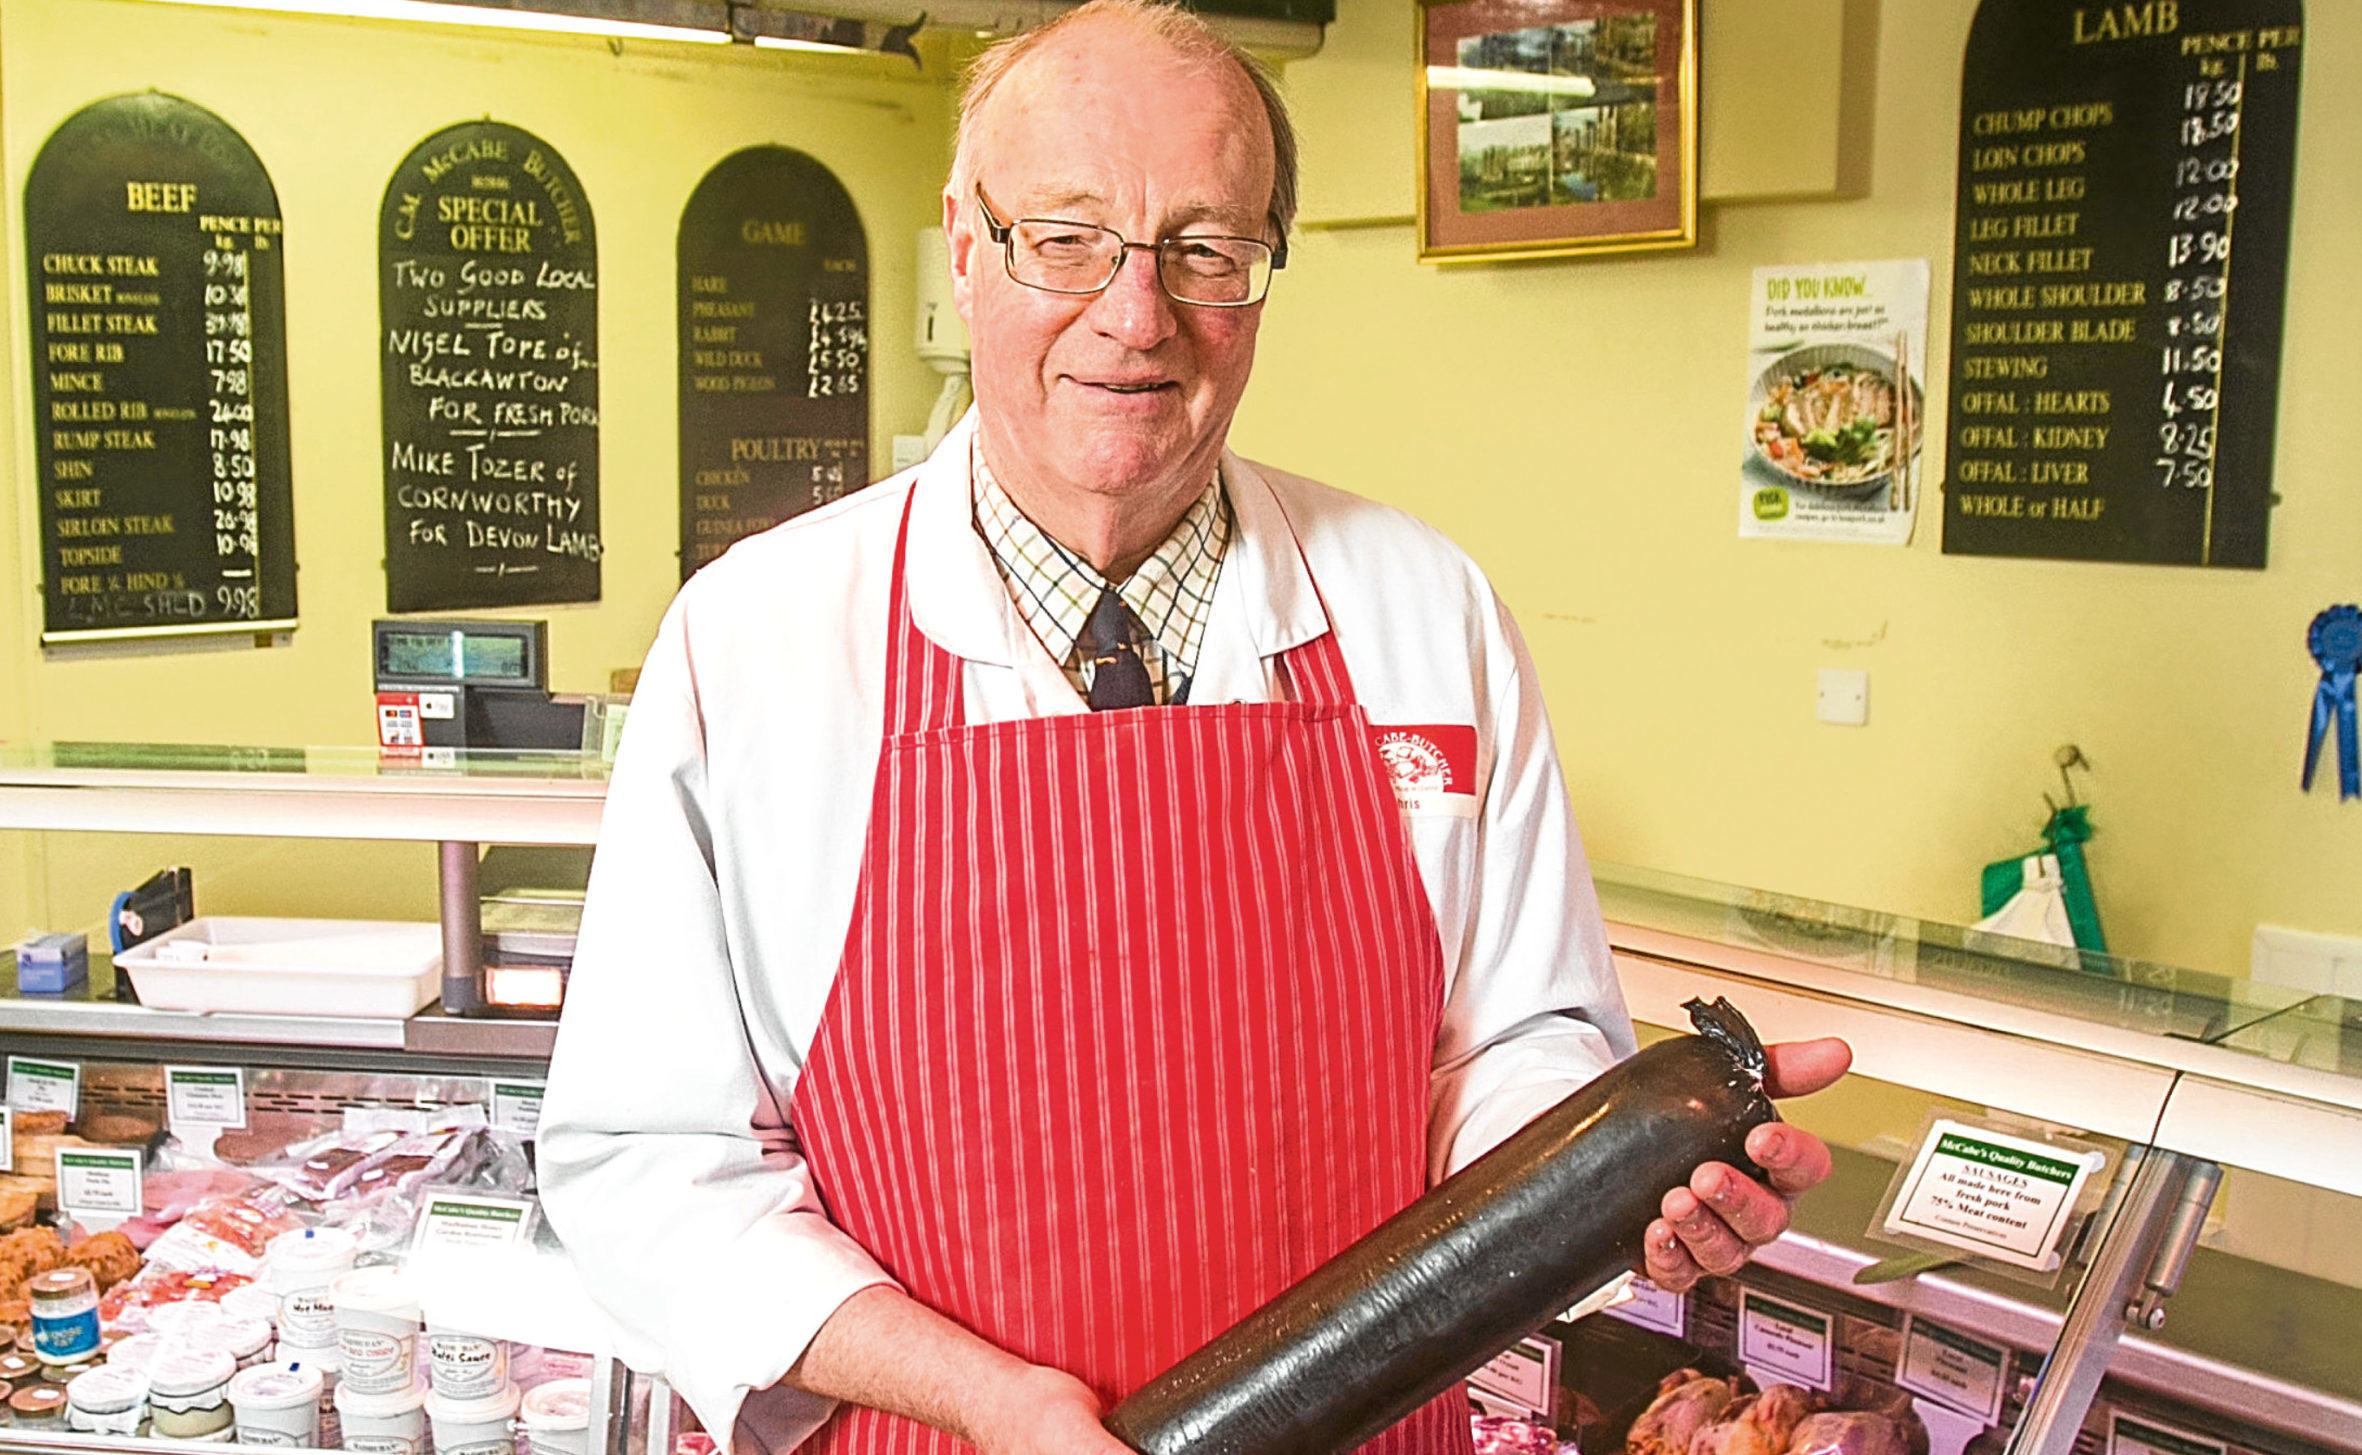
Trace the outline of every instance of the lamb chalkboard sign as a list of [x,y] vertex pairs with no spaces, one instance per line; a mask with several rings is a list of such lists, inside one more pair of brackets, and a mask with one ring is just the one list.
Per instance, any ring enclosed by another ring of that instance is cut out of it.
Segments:
[[699,184],[684,212],[678,238],[681,571],[684,579],[742,537],[869,484],[868,274],[865,234],[847,192],[826,167],[803,153],[778,145],[739,150],[715,166]]
[[421,612],[598,600],[601,586],[597,251],[592,209],[571,168],[551,146],[517,127],[488,120],[451,126],[424,140],[402,161],[383,199],[379,235],[387,607],[391,612]]
[[274,188],[258,156],[222,118],[181,98],[151,92],[101,99],[68,118],[41,149],[25,186],[25,231],[45,645],[120,638],[292,630],[297,611],[288,425],[281,216]]

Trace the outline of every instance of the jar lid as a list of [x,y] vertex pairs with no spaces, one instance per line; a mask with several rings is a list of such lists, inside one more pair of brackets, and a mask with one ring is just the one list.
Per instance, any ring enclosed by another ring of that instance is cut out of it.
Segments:
[[143,1371],[152,1366],[166,1351],[167,1345],[163,1335],[151,1331],[122,1336],[106,1353],[107,1364]]
[[323,1385],[323,1375],[317,1368],[291,1361],[281,1363],[257,1365],[241,1371],[229,1382],[229,1399],[241,1410],[270,1410],[317,1405]]
[[266,1321],[226,1316],[209,1326],[190,1330],[186,1337],[194,1346],[221,1348],[242,1362],[261,1354],[271,1341],[272,1329]]
[[20,1415],[37,1416],[54,1414],[61,1411],[66,1402],[66,1391],[55,1384],[40,1383],[25,1386],[14,1391],[8,1401],[11,1410]]
[[39,1274],[26,1281],[27,1298],[33,1301],[70,1297],[86,1291],[95,1292],[95,1283],[89,1270],[81,1267],[66,1267]]
[[520,1399],[518,1388],[512,1383],[505,1383],[497,1393],[476,1398],[456,1399],[431,1391],[426,1400],[428,1417],[437,1421],[460,1424],[473,1424],[505,1421],[515,1415]]
[[224,1295],[219,1302],[222,1309],[234,1318],[260,1320],[268,1323],[276,1320],[280,1307],[280,1296],[271,1288],[262,1284],[250,1284],[234,1289]]
[[375,1265],[341,1275],[330,1284],[332,1303],[337,1311],[370,1311],[418,1317],[419,1308],[415,1295],[399,1269],[391,1265]]
[[111,1364],[87,1371],[66,1385],[68,1400],[74,1407],[93,1414],[117,1414],[145,1402],[149,1386],[146,1374],[131,1368]]
[[184,1397],[200,1394],[226,1385],[236,1371],[236,1361],[227,1351],[211,1348],[179,1348],[165,1354],[149,1368],[151,1393],[159,1397]]
[[29,1378],[39,1373],[42,1367],[39,1361],[31,1355],[11,1352],[0,1354],[0,1380],[12,1383]]
[[552,1431],[587,1429],[591,1397],[590,1381],[579,1378],[565,1378],[537,1385],[525,1393],[522,1400],[522,1419],[529,1428]]
[[340,1414],[369,1419],[392,1419],[417,1411],[427,1398],[427,1387],[416,1383],[404,1390],[389,1394],[363,1394],[340,1382],[333,1396],[334,1407]]
[[338,1228],[308,1228],[283,1233],[273,1238],[266,1247],[266,1256],[273,1271],[311,1271],[349,1267],[358,1253],[359,1243],[355,1235]]

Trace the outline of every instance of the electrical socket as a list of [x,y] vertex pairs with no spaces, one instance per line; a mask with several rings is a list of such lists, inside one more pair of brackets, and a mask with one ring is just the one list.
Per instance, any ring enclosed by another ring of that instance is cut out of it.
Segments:
[[1866,671],[1842,669],[1819,669],[1816,716],[1820,722],[1841,725],[1863,726],[1867,720],[1868,675]]

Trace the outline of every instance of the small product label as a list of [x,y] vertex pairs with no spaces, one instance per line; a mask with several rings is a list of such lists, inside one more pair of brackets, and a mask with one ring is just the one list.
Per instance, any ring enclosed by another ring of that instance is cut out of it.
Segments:
[[48,1318],[35,1314],[31,1319],[36,1357],[43,1362],[53,1364],[72,1364],[95,1354],[101,1341],[99,1318],[95,1302],[90,1308],[64,1317]]
[[471,1335],[437,1333],[428,1335],[428,1357],[433,1387],[447,1397],[458,1399],[483,1397],[498,1393],[508,1381],[504,1348],[496,1341]]
[[415,1337],[406,1337],[341,1325],[337,1334],[342,1385],[359,1394],[395,1393],[409,1387],[414,1378]]
[[1740,1322],[1739,1356],[1742,1362],[1816,1389],[1827,1390],[1833,1385],[1831,1318],[1749,1290],[1743,1294]]
[[538,1081],[492,1079],[489,1084],[490,1124],[493,1128],[513,1132],[527,1140],[532,1140],[536,1134],[546,1083]]
[[342,1437],[341,1448],[348,1452],[355,1452],[359,1455],[421,1455],[422,1440],[415,1438],[407,1438],[395,1435],[354,1435],[348,1433]]
[[1645,1279],[1635,1278],[1629,1286],[1631,1297],[1626,1301],[1609,1307],[1606,1311],[1623,1321],[1680,1338],[1686,1338],[1687,1298],[1685,1294],[1668,1292]]
[[1498,1403],[1507,1404],[1536,1419],[1549,1419],[1552,1393],[1557,1387],[1561,1347],[1555,1339],[1529,1337],[1509,1347],[1469,1376],[1469,1383]]
[[177,1136],[183,1128],[241,1128],[247,1125],[243,1068],[217,1067],[167,1066],[167,1116]]
[[2000,1418],[2008,1361],[2006,1351],[1915,1316],[1907,1315],[1895,1382],[1903,1388],[1992,1423]]
[[10,1107],[25,1111],[61,1110],[66,1113],[69,1121],[77,1117],[81,1067],[76,1063],[56,1062],[11,1056],[7,1058],[7,1102]]
[[444,1192],[427,1193],[418,1216],[413,1245],[414,1252],[435,1249],[502,1249],[516,1246],[523,1240],[532,1203],[509,1199]]
[[2146,1420],[2129,1417],[2119,1410],[2111,1412],[2109,1455],[2226,1455],[2226,1442],[2201,1436]]
[[1946,1120],[1935,1121],[1883,1223],[1888,1233],[1907,1234],[2038,1271],[2053,1271],[2061,1264],[2058,1249],[2085,1181],[2105,1164],[2105,1154],[2055,1148],[2043,1142]]
[[290,1291],[282,1298],[279,1317],[280,1331],[284,1342],[306,1347],[324,1347],[335,1342],[336,1328],[334,1310],[328,1285]]
[[290,1432],[257,1425],[238,1424],[236,1428],[236,1442],[243,1445],[294,1446],[300,1443],[296,1435]]
[[56,1154],[58,1202],[70,1214],[112,1219],[135,1217],[142,1212],[142,1153],[136,1149],[80,1147],[59,1149]]
[[514,1455],[515,1443],[513,1438],[495,1439],[437,1448],[436,1455]]

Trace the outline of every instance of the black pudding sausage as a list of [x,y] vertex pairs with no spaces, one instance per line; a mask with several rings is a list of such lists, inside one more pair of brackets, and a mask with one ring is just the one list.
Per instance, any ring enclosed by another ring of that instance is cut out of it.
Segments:
[[1665,1194],[1710,1160],[1755,1172],[1743,1149],[1749,1130],[1778,1116],[1764,1088],[1766,1055],[1751,1026],[1726,1000],[1686,1005],[1700,1034],[1661,1041],[1610,1069],[1120,1403],[1104,1423],[1140,1455],[1334,1455],[1368,1441],[1573,1304],[1639,1263],[1644,1235]]

